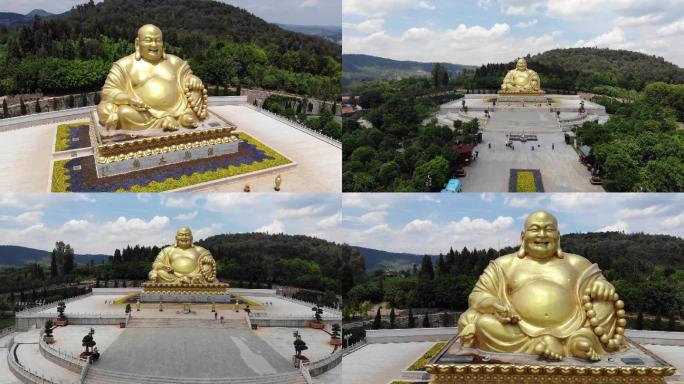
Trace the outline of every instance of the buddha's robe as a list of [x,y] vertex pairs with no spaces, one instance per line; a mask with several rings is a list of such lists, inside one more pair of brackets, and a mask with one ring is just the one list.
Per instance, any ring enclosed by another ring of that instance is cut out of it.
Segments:
[[[548,335],[560,340],[565,346],[565,354],[569,356],[568,342],[576,335],[588,336],[598,354],[604,354],[605,350],[587,322],[587,317],[581,301],[584,290],[600,279],[605,280],[596,264],[591,264],[581,256],[566,254],[563,259],[554,258],[545,263],[519,259],[514,253],[499,258],[491,262],[480,277],[469,298],[469,309],[459,317],[459,335],[464,346],[496,352],[523,353],[533,353],[538,339]],[[609,336],[613,336],[617,318],[612,301],[593,301],[593,306],[600,324]],[[493,298],[502,305],[509,305],[519,318],[517,323],[503,323],[492,313],[487,313],[481,304]]]
[[515,69],[508,72],[503,81],[502,90],[509,92],[540,92],[540,80],[538,74],[534,71],[529,69],[522,71]]
[[[187,113],[194,114],[184,92],[185,86],[192,72],[187,62],[171,54],[164,54],[164,58],[154,65],[142,59],[136,61],[134,53],[114,63],[108,75],[102,91],[102,101],[97,109],[100,122],[104,125],[109,121],[117,121],[117,129],[134,130],[139,130],[151,128],[161,128],[162,120],[167,116],[177,119],[182,115]],[[127,105],[117,105],[113,102],[116,96],[122,92],[130,96],[136,96],[151,108],[146,111],[138,111]],[[193,97],[201,98],[201,93],[193,92]],[[129,108],[125,113],[119,113],[119,108]]]
[[[185,249],[173,246],[163,248],[154,261],[152,270],[149,274],[149,280],[160,283],[197,283],[197,284],[217,282],[215,262],[209,251],[202,247],[195,246]],[[164,269],[171,268],[174,272],[169,272]]]

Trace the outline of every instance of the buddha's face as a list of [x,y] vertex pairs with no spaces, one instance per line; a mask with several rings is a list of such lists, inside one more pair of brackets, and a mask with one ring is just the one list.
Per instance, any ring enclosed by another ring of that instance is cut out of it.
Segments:
[[163,56],[163,39],[161,30],[155,26],[151,25],[145,25],[138,30],[138,36],[135,41],[136,50],[139,52],[141,58],[147,61],[154,63],[158,62]]
[[518,59],[516,65],[516,69],[520,71],[526,71],[527,69],[527,65],[525,60],[523,59]]
[[184,249],[188,248],[192,246],[192,234],[189,228],[184,227],[180,229],[179,229],[176,236],[176,245],[181,248]]
[[547,212],[539,211],[532,214],[526,219],[524,231],[521,234],[521,239],[526,254],[532,257],[541,259],[551,257],[557,253],[560,240],[560,235],[558,228],[557,221],[554,216]]

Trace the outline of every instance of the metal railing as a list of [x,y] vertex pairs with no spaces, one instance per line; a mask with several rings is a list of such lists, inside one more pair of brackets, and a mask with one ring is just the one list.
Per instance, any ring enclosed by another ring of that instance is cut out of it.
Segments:
[[338,364],[339,362],[338,360],[342,358],[343,354],[342,348],[340,348],[330,355],[320,360],[302,364],[308,367],[309,371],[323,367],[328,365],[332,363]]
[[336,139],[319,132],[311,129],[303,125],[298,122],[291,120],[283,116],[276,114],[265,109],[248,103],[245,106],[275,119],[297,129],[339,148],[343,147],[342,146],[341,142]]
[[79,380],[80,384],[84,384],[86,380],[87,375],[92,364],[92,362],[89,358],[88,360],[81,371]]
[[299,370],[302,375],[304,378],[307,384],[313,384],[313,380],[308,369],[305,364],[299,364]]
[[276,295],[277,298],[310,307],[318,306],[324,310],[325,311],[331,312],[336,315],[340,315],[338,316],[341,317],[341,311],[336,308],[334,308],[326,306],[319,306],[319,305],[315,303],[302,300],[284,296],[278,295]]
[[58,364],[68,369],[74,371],[81,371],[83,366],[86,364],[86,360],[65,351],[60,350],[53,347],[45,341],[43,337],[45,331],[41,330],[39,337],[39,348],[45,353],[51,356],[52,358],[60,360],[64,364]]
[[66,303],[64,304],[77,300],[79,300],[92,295],[92,292],[90,292],[85,294],[72,297],[67,299],[55,301],[38,306],[25,309],[16,313],[15,316],[21,316],[25,314],[39,312],[52,307],[56,307],[60,301]]

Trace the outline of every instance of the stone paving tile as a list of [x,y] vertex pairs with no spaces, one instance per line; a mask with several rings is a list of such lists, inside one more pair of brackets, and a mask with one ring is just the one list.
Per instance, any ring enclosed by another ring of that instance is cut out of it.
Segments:
[[384,384],[389,382],[394,379],[400,379],[401,372],[404,370],[435,344],[435,342],[412,342],[408,343],[369,344],[350,354],[344,357],[342,370],[345,384],[364,384],[371,383]]

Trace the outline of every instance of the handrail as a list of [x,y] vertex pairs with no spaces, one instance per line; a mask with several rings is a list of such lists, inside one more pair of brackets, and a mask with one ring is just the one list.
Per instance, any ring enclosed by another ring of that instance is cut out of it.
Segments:
[[41,330],[39,337],[39,347],[46,353],[56,358],[61,360],[68,365],[75,366],[80,370],[86,362],[85,360],[81,358],[67,352],[56,349],[50,345],[44,340],[43,335],[43,330]]
[[333,312],[335,314],[339,314],[341,317],[341,311],[335,308],[326,306],[319,306],[319,305],[315,303],[302,300],[284,296],[280,295],[276,295],[277,298],[287,301],[293,302],[295,303],[313,307],[314,306],[318,306],[329,312]]
[[88,359],[86,363],[83,367],[81,371],[80,378],[80,384],[84,384],[86,380],[87,375],[92,364],[92,360],[90,359]]
[[334,352],[330,355],[320,360],[312,362],[306,363],[303,364],[306,365],[309,370],[315,369],[326,365],[332,362],[342,358],[343,354],[342,348],[339,348],[338,350]]
[[92,290],[91,292],[81,295],[76,296],[62,300],[58,300],[38,306],[25,309],[21,311],[15,313],[15,317],[18,315],[22,315],[27,313],[31,313],[38,312],[43,310],[48,309],[54,306],[56,307],[59,302],[64,302],[65,304],[72,301],[79,300],[92,295]]
[[336,139],[319,132],[311,129],[295,121],[293,121],[283,116],[276,114],[265,109],[248,103],[245,106],[282,122],[295,128],[327,142],[332,145],[341,148],[342,145],[341,142]]
[[13,343],[8,351],[7,356],[7,360],[10,371],[16,375],[21,377],[31,383],[36,384],[59,384],[48,379],[41,375],[39,376],[37,372],[33,372],[29,369],[20,364],[15,358],[16,353],[16,349],[19,345]]
[[302,375],[304,378],[307,384],[313,384],[313,380],[308,369],[305,364],[301,364],[300,362],[299,366],[299,370]]

